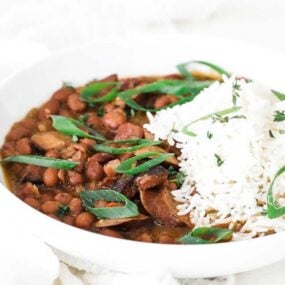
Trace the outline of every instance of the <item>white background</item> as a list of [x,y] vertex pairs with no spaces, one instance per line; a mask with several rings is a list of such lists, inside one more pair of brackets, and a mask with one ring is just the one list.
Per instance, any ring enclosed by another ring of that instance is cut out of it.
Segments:
[[[115,36],[134,35],[138,34],[177,33],[187,34],[192,33],[211,35],[246,41],[285,52],[285,0],[279,0],[13,0],[9,1],[0,0],[0,79],[4,78],[17,70],[59,50],[87,43],[93,40]],[[262,284],[280,285],[285,283],[284,262],[274,266],[254,272],[233,277],[224,282],[200,280],[190,281],[187,284],[248,284]],[[95,284],[111,284],[111,280],[119,280],[120,276],[110,273],[108,281],[100,283],[99,279],[93,278]],[[146,281],[150,284],[174,284],[172,280],[158,281],[154,279]],[[13,238],[7,237],[5,247],[7,249]],[[259,63],[262,69],[262,57]],[[124,283],[129,284],[125,276]],[[33,284],[32,281],[24,284]]]

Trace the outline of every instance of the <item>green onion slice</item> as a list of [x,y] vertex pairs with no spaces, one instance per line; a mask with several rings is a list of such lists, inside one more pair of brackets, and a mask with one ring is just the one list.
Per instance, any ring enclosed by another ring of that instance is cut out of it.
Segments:
[[271,90],[271,91],[280,101],[284,101],[285,99],[285,94],[275,90]]
[[[86,210],[91,213],[95,215],[100,219],[113,219],[122,218],[135,217],[139,215],[139,213],[137,205],[131,201],[126,197],[122,194],[116,191],[112,190],[95,190],[93,191],[87,190],[80,192],[80,197]],[[94,201],[102,200],[110,202],[114,201],[115,202],[122,202],[126,204],[123,206],[118,207],[114,207],[94,208]]]
[[188,69],[194,64],[198,64],[203,65],[208,67],[212,70],[216,72],[220,75],[226,74],[225,75],[229,78],[232,74],[221,67],[212,63],[204,61],[199,61],[195,60],[189,62],[177,65],[177,68],[181,75],[187,79],[194,79],[194,78],[190,70]]
[[185,244],[206,244],[217,243],[225,240],[231,238],[233,232],[232,230],[215,227],[201,227],[195,229],[187,234],[178,239],[179,242]]
[[[77,120],[70,118],[62,116],[57,115],[53,115],[51,116],[53,123],[53,127],[60,132],[67,135],[93,139],[103,141],[107,140],[101,135],[94,130],[88,127],[84,126],[85,125],[81,122]],[[93,133],[92,135],[80,129],[79,127],[83,127],[87,128],[90,132],[94,132]]]
[[211,118],[212,118],[213,115],[222,116],[232,113],[238,112],[242,107],[238,106],[234,106],[234,107],[229,108],[215,112],[216,113],[211,113],[194,120],[182,128],[182,132],[187,135],[192,136],[197,136],[195,133],[189,130],[188,131],[189,126],[190,126],[200,121],[207,120]]
[[[148,146],[158,145],[162,142],[158,141],[154,141],[146,139],[135,139],[131,140],[122,140],[106,142],[106,143],[99,145],[95,145],[94,147],[96,151],[104,152],[114,154],[118,154],[129,153]],[[125,147],[121,148],[114,147],[111,147],[105,144],[129,144],[134,146]]]
[[80,163],[68,160],[57,159],[53,158],[34,155],[16,155],[14,156],[10,156],[0,161],[2,163],[15,162],[17,163],[28,164],[45,167],[49,168],[64,169],[71,169],[78,165]]
[[273,193],[273,188],[276,181],[278,177],[282,175],[285,171],[285,166],[284,166],[280,168],[275,175],[270,185],[269,190],[267,194],[267,214],[270,219],[271,219],[277,218],[285,214],[285,206],[281,207],[278,206],[277,201],[274,200]]
[[[116,168],[116,172],[131,175],[135,175],[148,170],[153,167],[160,164],[164,161],[171,157],[175,155],[171,153],[160,154],[162,153],[150,151],[152,152],[147,152],[130,158],[124,161]],[[155,157],[135,167],[133,167],[133,164],[138,161],[144,159],[149,158],[151,157]]]
[[[91,103],[102,103],[109,102],[115,99],[117,95],[118,91],[117,90],[117,86],[120,84],[117,82],[96,82],[86,86],[81,90],[80,97],[82,101],[85,101]],[[97,98],[93,98],[106,88],[110,88],[108,87],[115,87],[105,95],[101,97]]]
[[[138,87],[137,88],[119,92],[118,96],[130,107],[133,109],[142,111],[147,112],[147,111],[152,112],[156,112],[162,109],[172,107],[176,105],[180,105],[191,101],[205,88],[210,86],[214,81],[200,81],[178,80],[160,80],[155,82]],[[133,98],[135,96],[142,93],[150,93],[155,92],[163,94],[170,94],[179,97],[178,101],[161,108],[157,109],[149,108],[144,107],[137,103]],[[183,96],[190,95],[186,97]]]

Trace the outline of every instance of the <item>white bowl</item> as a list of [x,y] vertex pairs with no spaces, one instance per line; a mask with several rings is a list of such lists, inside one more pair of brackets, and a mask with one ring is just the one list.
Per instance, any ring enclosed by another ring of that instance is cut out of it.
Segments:
[[[190,60],[199,59],[210,61],[218,64],[229,70],[261,81],[270,87],[285,90],[284,72],[285,56],[281,54],[260,48],[256,46],[214,38],[190,35],[186,36],[149,37],[120,39],[94,43],[71,51],[63,52],[45,60],[11,77],[0,85],[0,119],[1,123],[0,138],[2,142],[5,135],[13,122],[23,117],[29,109],[40,104],[50,97],[53,91],[60,87],[63,81],[69,81],[77,84],[116,72],[120,75],[164,74],[175,72],[175,64]],[[28,230],[41,239],[67,255],[72,257],[75,264],[78,259],[89,267],[95,264],[112,269],[124,272],[147,272],[166,271],[178,277],[210,277],[235,273],[254,269],[280,260],[285,258],[285,233],[280,233],[256,239],[221,244],[205,245],[173,245],[151,244],[112,238],[96,234],[75,228],[56,221],[38,212],[26,205],[7,190],[4,186],[0,185],[0,200],[8,205],[11,210],[9,217],[14,214],[16,222],[25,224]]]

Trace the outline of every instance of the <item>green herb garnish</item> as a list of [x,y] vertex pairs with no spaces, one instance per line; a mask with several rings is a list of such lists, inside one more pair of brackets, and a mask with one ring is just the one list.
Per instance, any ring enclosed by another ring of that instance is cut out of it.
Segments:
[[[133,152],[137,150],[148,146],[158,145],[162,142],[158,141],[154,141],[146,139],[132,139],[128,140],[122,140],[106,142],[107,143],[95,145],[94,148],[96,151],[109,153],[114,154],[120,154]],[[105,144],[129,144],[133,146],[123,147],[111,147]]]
[[179,188],[184,182],[186,177],[186,176],[183,172],[179,171],[178,171],[172,166],[171,165],[168,169],[168,178],[171,182],[175,182]]
[[232,89],[233,87],[232,94],[232,101],[234,106],[236,106],[238,96],[239,97],[240,97],[239,92],[240,90],[241,92],[241,85],[239,84],[237,79],[235,79],[233,83]]
[[[100,219],[115,219],[120,218],[135,217],[139,215],[139,213],[137,205],[131,201],[126,197],[122,194],[116,191],[112,190],[95,190],[93,191],[85,190],[80,193],[80,197],[83,203],[84,208],[90,213],[96,215]],[[95,208],[94,203],[99,200],[103,200],[109,202],[120,202],[124,203],[124,206],[114,207]]]
[[[160,164],[169,158],[173,156],[174,156],[174,154],[168,153],[163,154],[158,152],[148,152],[141,154],[130,158],[124,161],[116,168],[116,172],[118,173],[122,173],[130,175],[135,175],[148,170],[153,167]],[[140,160],[149,158],[154,156],[155,157],[137,166],[133,167],[134,163],[135,163]]]
[[[53,123],[53,127],[60,132],[66,135],[93,139],[101,141],[105,141],[106,139],[100,134],[94,130],[86,126],[81,122],[77,120],[67,117],[55,115],[51,116]],[[80,127],[88,129],[88,131],[92,131],[93,133],[92,135],[86,132],[79,128]]]
[[213,135],[210,131],[207,131],[207,138],[210,139],[214,136]]
[[61,169],[71,169],[78,165],[80,163],[74,161],[58,159],[48,157],[33,155],[17,155],[13,156],[10,156],[0,161],[2,163],[14,162],[16,163],[29,164],[43,167]]
[[215,158],[216,158],[217,166],[220,167],[224,162],[225,161],[221,159],[221,158],[218,154],[214,154]]
[[285,214],[285,206],[281,207],[276,203],[278,202],[274,200],[273,193],[273,188],[276,181],[278,177],[282,175],[285,171],[285,166],[284,166],[280,168],[275,175],[270,185],[269,190],[267,194],[267,214],[270,219],[278,218],[279,217]]
[[271,90],[271,91],[280,101],[284,101],[285,99],[285,94],[275,90]]
[[103,106],[100,106],[96,111],[97,116],[99,117],[103,117],[105,114],[105,112]]
[[[148,84],[132,89],[120,92],[118,95],[129,107],[135,110],[138,110],[146,112],[156,112],[162,109],[172,107],[176,105],[180,105],[193,100],[195,96],[199,94],[203,89],[211,85],[214,81],[200,81],[178,80],[161,80]],[[179,100],[176,102],[168,105],[162,108],[157,109],[147,108],[140,105],[132,98],[138,94],[147,93],[153,93],[157,93],[166,94],[170,94],[179,97]],[[191,95],[185,97],[184,95]]]
[[[81,90],[80,95],[81,100],[90,103],[104,103],[109,102],[115,99],[117,95],[118,91],[117,90],[117,86],[119,86],[119,82],[96,82],[90,84],[86,86]],[[111,87],[115,87],[105,95],[101,97],[96,98],[95,96],[105,89]]]
[[211,118],[213,121],[213,123],[217,121],[221,122],[225,122],[229,120],[229,118],[225,116],[224,118],[224,114],[225,115],[239,111],[242,107],[238,106],[236,106],[213,113],[208,114],[197,119],[196,119],[188,124],[184,127],[183,126],[182,132],[187,135],[192,136],[196,136],[196,134],[188,129],[188,127],[200,121],[207,120]]
[[233,116],[228,119],[246,119],[248,118],[244,115],[235,115],[237,116]]
[[59,205],[57,210],[56,212],[56,216],[60,218],[62,218],[68,214],[70,210],[69,206],[67,205]]
[[275,138],[274,134],[273,134],[272,130],[269,130],[269,135],[271,138]]
[[189,233],[178,239],[179,242],[185,244],[207,244],[216,243],[228,240],[232,237],[233,232],[232,230],[215,227],[201,227],[195,229]]
[[205,61],[191,61],[189,62],[177,65],[177,68],[181,75],[186,78],[189,79],[193,79],[193,76],[190,70],[191,65],[197,65],[195,64],[203,65],[208,67],[212,70],[216,72],[220,75],[226,74],[225,75],[228,77],[232,76],[231,75],[231,73],[230,73],[219,66]]
[[285,111],[277,111],[279,110],[275,111],[274,116],[274,122],[280,122],[285,120]]
[[179,171],[177,175],[175,181],[178,187],[179,187],[184,183],[186,176],[183,172]]

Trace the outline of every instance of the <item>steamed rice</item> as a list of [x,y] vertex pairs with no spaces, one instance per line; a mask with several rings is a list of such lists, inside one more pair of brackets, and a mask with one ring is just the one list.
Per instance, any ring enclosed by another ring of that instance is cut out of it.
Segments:
[[[154,134],[155,139],[167,140],[170,145],[174,145],[181,150],[179,169],[187,175],[185,181],[181,188],[173,192],[174,199],[179,202],[177,209],[179,215],[187,214],[196,227],[227,224],[229,228],[240,227],[239,233],[234,234],[234,239],[238,239],[259,236],[271,231],[285,230],[285,219],[281,217],[276,219],[269,219],[266,215],[266,199],[270,182],[279,168],[285,164],[285,149],[284,144],[285,134],[281,134],[278,130],[285,130],[285,121],[279,122],[274,122],[273,117],[276,110],[285,110],[285,101],[278,101],[270,91],[255,83],[249,83],[242,79],[228,78],[224,77],[222,83],[217,82],[208,88],[203,90],[192,102],[159,111],[154,115],[148,113],[149,123],[144,127]],[[241,107],[237,112],[225,115],[229,118],[228,122],[214,121],[212,118],[201,120],[188,127],[197,136],[190,136],[183,133],[181,129],[191,122],[206,115],[215,113],[233,107],[233,91],[237,92],[235,105]],[[280,177],[276,184],[274,195],[279,197],[278,202],[282,205],[284,201],[285,178]],[[234,85],[240,87],[235,90]]]

